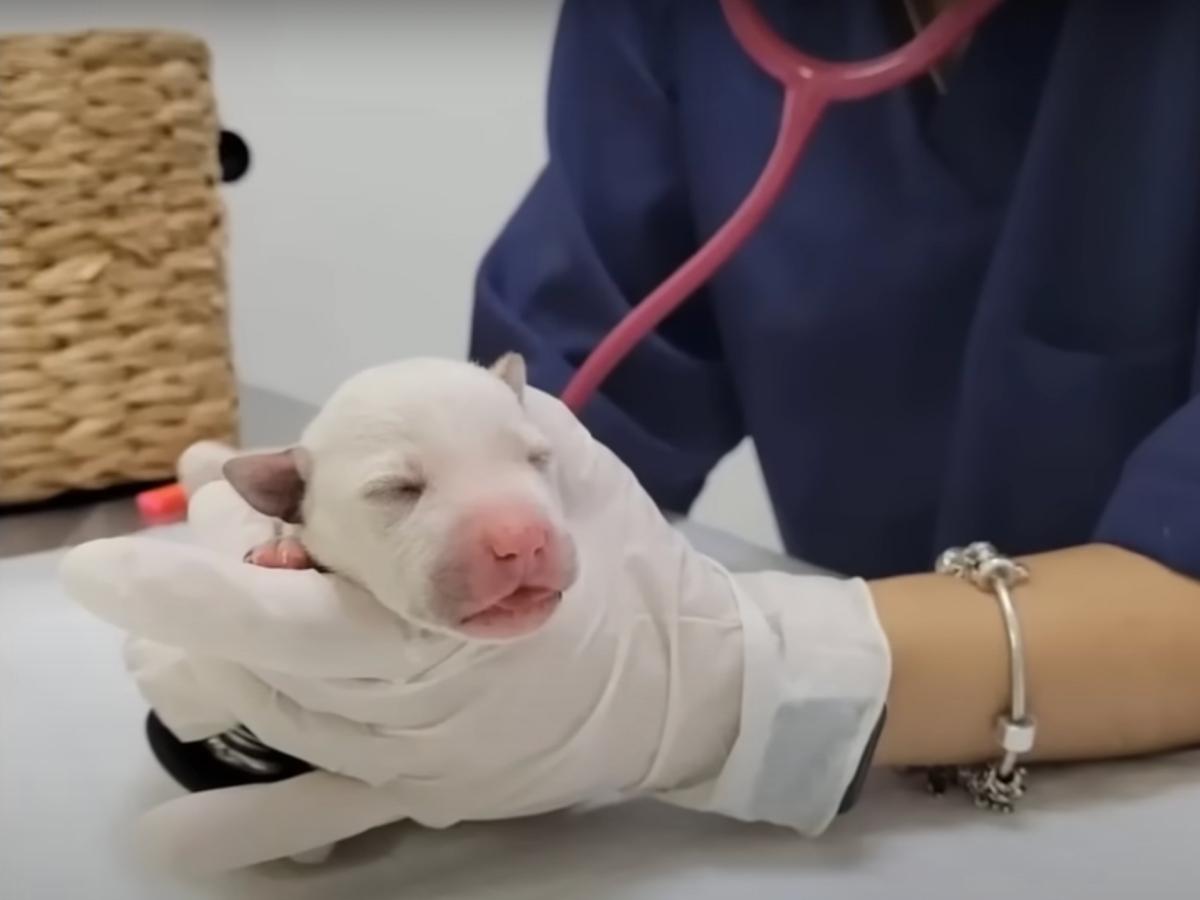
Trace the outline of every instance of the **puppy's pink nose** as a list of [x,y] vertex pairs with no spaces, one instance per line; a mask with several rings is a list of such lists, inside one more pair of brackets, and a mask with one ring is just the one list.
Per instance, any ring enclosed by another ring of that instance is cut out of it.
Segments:
[[549,538],[548,529],[545,524],[534,518],[523,516],[492,517],[482,525],[481,536],[484,546],[496,559],[504,562],[531,561],[535,559],[545,551]]

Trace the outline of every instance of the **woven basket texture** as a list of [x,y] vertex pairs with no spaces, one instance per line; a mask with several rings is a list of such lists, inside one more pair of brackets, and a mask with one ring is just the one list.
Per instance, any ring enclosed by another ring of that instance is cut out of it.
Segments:
[[146,31],[93,32],[0,37],[0,505],[41,501],[69,492],[138,484],[171,478],[180,452],[199,439],[236,442],[237,398],[227,323],[224,214],[219,193],[218,124],[206,44],[187,35]]

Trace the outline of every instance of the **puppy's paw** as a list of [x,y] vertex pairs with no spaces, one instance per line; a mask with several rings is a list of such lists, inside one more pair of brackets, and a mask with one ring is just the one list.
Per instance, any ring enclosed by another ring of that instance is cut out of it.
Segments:
[[246,561],[254,565],[270,568],[293,569],[309,569],[316,568],[315,563],[303,546],[296,538],[284,537],[257,545],[246,555]]

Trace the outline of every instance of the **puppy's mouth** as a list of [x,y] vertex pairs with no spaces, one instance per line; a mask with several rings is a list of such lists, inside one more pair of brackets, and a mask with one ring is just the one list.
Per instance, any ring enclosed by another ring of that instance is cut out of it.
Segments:
[[472,637],[490,639],[518,637],[534,631],[547,621],[561,603],[562,591],[542,586],[525,585],[503,596],[491,599],[481,604],[474,604],[475,608],[458,620],[458,627],[463,633]]

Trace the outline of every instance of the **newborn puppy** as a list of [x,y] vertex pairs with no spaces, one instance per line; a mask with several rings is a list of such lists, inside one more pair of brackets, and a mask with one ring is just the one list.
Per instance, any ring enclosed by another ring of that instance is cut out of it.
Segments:
[[290,535],[252,552],[250,562],[294,568],[320,566],[358,583],[398,615],[427,628],[487,640],[505,640],[533,632],[549,619],[577,573],[575,546],[563,526],[558,499],[549,477],[551,450],[524,411],[525,367],[522,357],[509,353],[489,369],[464,362],[417,358],[370,369],[349,379],[332,396],[304,432],[297,446],[282,451],[234,457],[224,465],[224,476],[252,507],[281,521]]

